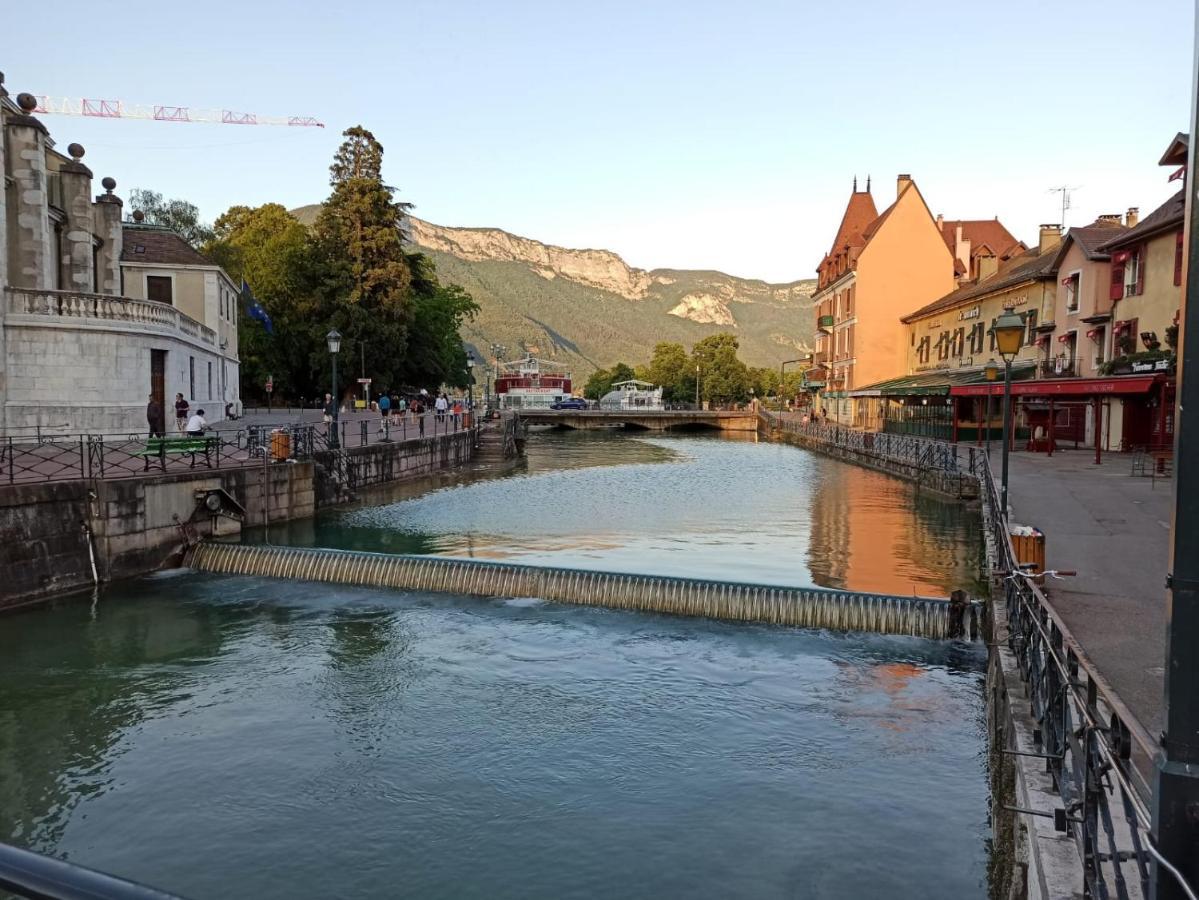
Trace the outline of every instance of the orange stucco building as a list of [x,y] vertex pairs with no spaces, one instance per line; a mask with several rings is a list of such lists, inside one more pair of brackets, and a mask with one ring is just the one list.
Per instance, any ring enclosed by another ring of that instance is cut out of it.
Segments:
[[955,286],[955,255],[945,237],[945,226],[935,220],[911,176],[902,173],[897,179],[896,200],[878,215],[868,181],[866,191],[858,191],[856,181],[833,244],[818,266],[818,286],[815,296],[817,329],[810,384],[816,388],[817,406],[833,421],[854,425],[858,414],[848,393],[855,387],[896,377],[906,372],[906,334],[899,317],[952,291]]

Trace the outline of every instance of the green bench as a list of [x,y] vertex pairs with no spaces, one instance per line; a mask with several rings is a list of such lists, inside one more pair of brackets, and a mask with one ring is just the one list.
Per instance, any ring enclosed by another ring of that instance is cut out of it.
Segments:
[[178,437],[149,437],[145,448],[131,455],[144,458],[144,471],[148,471],[151,459],[158,459],[164,472],[166,456],[191,455],[191,468],[195,467],[197,454],[202,454],[207,467],[212,468],[211,454],[215,451],[219,452],[220,438],[213,436],[180,436]]

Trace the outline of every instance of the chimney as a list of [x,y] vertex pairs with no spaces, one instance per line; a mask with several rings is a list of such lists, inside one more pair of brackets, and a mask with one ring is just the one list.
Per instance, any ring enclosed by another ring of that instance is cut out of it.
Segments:
[[1114,225],[1121,225],[1122,221],[1122,218],[1120,214],[1104,214],[1097,217],[1097,224]]
[[897,177],[897,198],[901,195],[908,186],[913,182],[910,174],[899,174]]
[[938,231],[943,231],[943,222],[944,222],[942,214],[938,214],[936,218],[936,223]]
[[1136,207],[1129,207],[1126,214],[1125,223],[1129,228],[1135,227],[1138,223],[1139,219],[1139,209]]
[[1039,230],[1039,253],[1044,253],[1052,247],[1060,243],[1062,232],[1062,228],[1060,224],[1041,224]]

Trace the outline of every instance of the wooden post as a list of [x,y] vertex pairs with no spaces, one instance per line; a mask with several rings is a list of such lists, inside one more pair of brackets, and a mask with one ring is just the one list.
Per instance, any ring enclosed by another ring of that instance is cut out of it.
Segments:
[[1102,403],[1099,397],[1096,397],[1094,402],[1095,432],[1095,465],[1101,465],[1102,425]]

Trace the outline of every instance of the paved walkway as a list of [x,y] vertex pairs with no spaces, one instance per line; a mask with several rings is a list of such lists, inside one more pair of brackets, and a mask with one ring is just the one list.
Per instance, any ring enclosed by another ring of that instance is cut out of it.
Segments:
[[[1057,451],[1052,458],[1021,451],[1010,456],[1010,502],[1014,522],[1035,526],[1047,534],[1047,569],[1077,570],[1077,577],[1047,581],[1051,601],[1084,649],[1127,706],[1153,736],[1162,731],[1166,593],[1164,585],[1167,568],[1174,481],[1131,476],[1131,456],[1120,454],[1105,455],[1101,466],[1093,466],[1093,451]],[[990,457],[998,481],[1001,454],[994,448]]]

